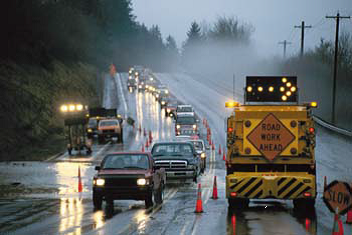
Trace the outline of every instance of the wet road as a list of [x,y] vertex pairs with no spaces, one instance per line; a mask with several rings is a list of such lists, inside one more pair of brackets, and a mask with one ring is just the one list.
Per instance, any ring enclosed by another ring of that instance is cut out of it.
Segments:
[[[208,169],[201,178],[203,206],[204,214],[194,214],[197,190],[195,183],[181,184],[174,183],[167,186],[165,200],[162,205],[146,210],[143,201],[115,201],[113,208],[105,207],[100,211],[94,211],[91,198],[91,179],[95,173],[94,167],[107,153],[130,150],[140,150],[147,139],[138,130],[138,126],[152,132],[154,140],[170,140],[174,138],[174,124],[170,118],[165,118],[164,112],[149,93],[129,93],[126,89],[127,74],[117,74],[115,78],[106,77],[104,95],[104,107],[109,108],[119,107],[119,113],[136,119],[135,129],[124,123],[124,144],[118,144],[114,141],[101,145],[95,144],[92,155],[87,156],[80,154],[71,157],[65,154],[46,162],[9,162],[0,164],[0,184],[2,188],[0,195],[0,234],[173,234],[283,234],[331,234],[332,216],[322,203],[321,198],[317,200],[316,213],[299,213],[294,211],[291,202],[279,201],[251,201],[250,208],[244,211],[228,211],[225,195],[225,165],[217,151],[208,151]],[[177,98],[185,103],[191,103],[199,115],[209,120],[216,146],[225,144],[224,118],[230,113],[224,107],[224,102],[233,95],[231,91],[223,89],[224,83],[215,84],[205,80],[197,80],[185,75],[158,74],[157,77],[166,84]],[[341,162],[349,160],[348,153],[352,148],[350,142],[320,130],[317,137],[317,148],[318,174],[318,191],[322,190],[322,176],[326,175],[332,179],[342,179],[352,181],[351,164],[346,164],[331,160],[331,156],[340,156]],[[219,200],[211,200],[213,176],[217,176]],[[82,193],[77,193],[78,173],[80,166],[84,189]],[[241,95],[238,90],[235,95]],[[351,225],[347,229],[351,230]]]

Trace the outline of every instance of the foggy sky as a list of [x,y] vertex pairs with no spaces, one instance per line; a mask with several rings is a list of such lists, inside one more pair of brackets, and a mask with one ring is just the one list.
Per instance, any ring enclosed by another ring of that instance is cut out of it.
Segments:
[[[294,25],[299,25],[303,19],[307,24],[315,27],[307,30],[305,43],[306,49],[311,48],[318,44],[321,37],[328,39],[333,39],[335,34],[335,21],[331,19],[325,19],[325,15],[335,15],[339,9],[341,15],[352,15],[352,0],[272,0],[132,0],[133,8],[138,21],[145,24],[149,27],[158,24],[165,39],[169,34],[175,37],[179,47],[186,38],[186,34],[192,21],[213,23],[218,16],[235,16],[242,22],[251,24],[255,29],[252,38],[257,52],[264,57],[275,55],[282,55],[282,46],[277,45],[279,41],[287,40],[294,43],[287,48],[287,54],[298,53],[300,46],[300,29],[294,29]],[[352,32],[352,20],[341,20],[340,29],[347,31]]]

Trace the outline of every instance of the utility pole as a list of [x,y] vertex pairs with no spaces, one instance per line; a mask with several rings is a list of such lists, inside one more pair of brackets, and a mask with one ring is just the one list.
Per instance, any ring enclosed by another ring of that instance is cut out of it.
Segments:
[[301,47],[300,56],[302,59],[304,52],[304,37],[305,29],[308,28],[312,28],[312,26],[311,25],[307,26],[305,26],[305,22],[303,20],[301,23],[301,26],[294,26],[294,28],[301,28]]
[[336,87],[337,75],[338,57],[338,47],[339,31],[339,27],[340,19],[350,19],[350,16],[340,16],[340,14],[338,12],[336,16],[326,16],[327,19],[336,19],[336,27],[335,44],[334,61],[333,80],[333,85],[332,104],[332,114],[331,119],[332,123],[335,123],[335,119],[336,93]]
[[279,44],[283,44],[283,57],[285,60],[286,56],[286,49],[287,45],[291,44],[293,43],[286,41],[288,40],[283,40],[285,41],[279,42]]

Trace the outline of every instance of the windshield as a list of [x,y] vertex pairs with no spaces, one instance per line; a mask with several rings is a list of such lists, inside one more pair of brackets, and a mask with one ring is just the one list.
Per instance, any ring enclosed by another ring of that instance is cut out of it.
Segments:
[[125,155],[119,154],[117,155],[110,155],[106,156],[103,162],[102,169],[149,169],[149,165],[148,156],[144,154],[132,155],[134,154],[127,154]]
[[187,124],[191,125],[195,123],[196,123],[196,121],[194,117],[178,117],[176,121],[177,124],[184,124],[188,125]]
[[203,150],[203,143],[200,141],[191,141],[191,142],[196,150]]
[[180,156],[185,154],[187,155],[192,154],[192,146],[189,144],[159,144],[154,146],[152,152],[153,156],[164,156],[162,155]]
[[177,112],[193,112],[192,107],[178,107],[177,110]]
[[114,120],[110,120],[112,121],[101,121],[99,124],[100,127],[105,126],[118,126],[118,121]]
[[93,127],[97,126],[97,120],[95,119],[89,119],[88,125],[89,127]]

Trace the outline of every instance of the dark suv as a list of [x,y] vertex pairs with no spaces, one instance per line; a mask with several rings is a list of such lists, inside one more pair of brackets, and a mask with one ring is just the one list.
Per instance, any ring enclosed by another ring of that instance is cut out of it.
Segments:
[[115,153],[105,156],[100,166],[95,167],[98,172],[93,179],[93,204],[96,209],[101,209],[103,199],[109,204],[113,204],[113,200],[144,200],[147,208],[153,206],[153,196],[156,203],[162,203],[164,186],[166,183],[165,169],[156,169],[152,157],[150,153],[136,152],[131,152],[129,153]]
[[155,167],[158,169],[163,168],[165,169],[167,178],[178,179],[193,179],[194,182],[197,182],[197,179],[200,173],[200,162],[194,147],[191,143],[185,142],[164,142],[160,143],[155,143],[151,151],[154,159]]

